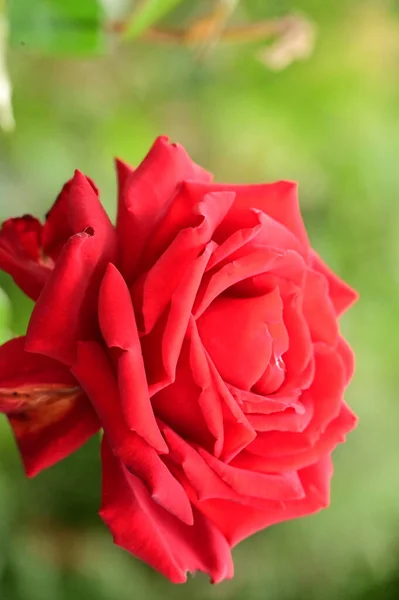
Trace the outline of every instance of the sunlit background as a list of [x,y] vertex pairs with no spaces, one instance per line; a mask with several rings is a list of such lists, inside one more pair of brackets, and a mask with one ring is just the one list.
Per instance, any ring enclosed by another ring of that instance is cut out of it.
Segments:
[[[214,173],[217,181],[254,182],[290,179],[299,181],[301,205],[312,243],[331,267],[360,292],[361,300],[343,319],[342,329],[357,353],[357,371],[346,398],[361,418],[358,428],[336,452],[331,507],[320,514],[271,528],[242,543],[234,552],[236,572],[235,579],[212,587],[204,575],[196,575],[184,586],[174,586],[112,544],[112,539],[98,517],[100,471],[97,440],[93,440],[73,456],[30,481],[26,480],[6,420],[0,422],[0,600],[148,600],[157,599],[273,600],[390,599],[399,598],[399,332],[397,327],[399,304],[399,5],[395,0],[241,0],[231,22],[254,22],[299,10],[317,26],[315,50],[307,61],[296,61],[281,71],[273,70],[256,58],[263,42],[219,43],[199,61],[196,51],[182,45],[133,40],[111,45],[105,55],[89,58],[54,57],[22,42],[9,51],[8,64],[14,91],[15,131],[0,134],[0,220],[29,212],[42,217],[76,167],[96,180],[110,214],[115,214],[114,155],[135,164],[142,159],[156,135],[165,134],[184,145],[195,160]],[[24,331],[32,306],[3,274],[0,279],[0,326],[2,338]],[[205,14],[213,2],[185,0],[167,17],[166,26]]]

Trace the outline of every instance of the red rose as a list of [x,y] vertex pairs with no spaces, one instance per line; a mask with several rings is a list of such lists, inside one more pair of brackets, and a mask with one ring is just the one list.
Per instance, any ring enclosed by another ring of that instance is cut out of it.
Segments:
[[113,226],[101,205],[94,185],[78,171],[63,189],[43,226],[30,216],[6,221],[0,234],[0,265],[36,303],[25,338],[14,339],[0,348],[0,409],[8,415],[29,476],[67,456],[102,427],[103,499],[100,514],[119,544],[175,582],[185,582],[187,571],[203,570],[216,582],[233,574],[230,548],[244,538],[273,523],[312,513],[328,505],[331,472],[331,452],[355,425],[356,419],[342,398],[353,371],[353,356],[338,330],[337,318],[356,298],[356,294],[327,268],[310,246],[299,212],[296,186],[288,182],[248,186],[212,184],[210,175],[192,162],[182,148],[160,137],[137,170],[118,162],[119,202],[117,224]]

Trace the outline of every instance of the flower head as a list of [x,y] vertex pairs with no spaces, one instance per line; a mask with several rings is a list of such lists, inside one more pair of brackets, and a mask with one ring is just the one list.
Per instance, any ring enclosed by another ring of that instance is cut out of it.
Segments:
[[31,217],[6,221],[0,235],[0,265],[36,303],[25,338],[18,338],[0,348],[0,409],[9,416],[28,473],[32,474],[66,456],[102,427],[103,499],[100,514],[118,543],[175,582],[185,581],[187,571],[205,570],[215,582],[232,575],[231,547],[253,533],[272,524],[311,513],[328,505],[332,470],[331,453],[357,422],[342,396],[353,371],[353,356],[338,329],[338,317],[356,300],[356,294],[326,266],[311,248],[299,211],[296,185],[289,182],[247,186],[214,184],[210,175],[191,160],[182,148],[160,137],[136,171],[118,161],[118,217],[114,227],[102,207],[94,184],[79,172],[66,184],[43,225]]

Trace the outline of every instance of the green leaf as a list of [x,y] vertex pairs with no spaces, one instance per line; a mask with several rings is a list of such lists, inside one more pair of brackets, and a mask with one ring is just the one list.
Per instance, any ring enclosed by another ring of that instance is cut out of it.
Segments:
[[11,337],[11,333],[9,328],[10,318],[10,302],[7,296],[4,291],[0,287],[0,345],[6,341]]
[[131,38],[136,37],[141,34],[175,8],[182,0],[140,0],[137,7],[133,13],[128,26],[124,35],[127,38]]
[[28,49],[38,50],[45,53],[54,54],[89,54],[102,51],[104,43],[104,34],[102,24],[102,11],[97,0],[10,0],[8,12],[11,26],[10,41],[13,46],[24,46]]

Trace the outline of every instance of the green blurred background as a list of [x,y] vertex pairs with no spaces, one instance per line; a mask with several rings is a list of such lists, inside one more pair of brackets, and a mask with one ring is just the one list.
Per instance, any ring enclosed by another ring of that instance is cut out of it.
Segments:
[[[313,516],[271,528],[242,543],[234,552],[236,577],[215,587],[199,574],[183,586],[174,586],[115,546],[97,515],[100,475],[97,439],[67,460],[30,481],[26,480],[5,418],[0,423],[0,600],[113,600],[169,598],[232,600],[394,599],[399,597],[399,336],[397,330],[399,278],[399,4],[392,0],[242,0],[234,18],[238,21],[255,21],[299,9],[318,25],[317,47],[308,61],[295,63],[279,73],[269,70],[254,57],[259,44],[218,45],[207,60],[198,61],[190,49],[132,40],[94,58],[51,57],[24,43],[9,52],[9,66],[14,89],[15,132],[0,135],[0,219],[29,212],[43,216],[62,185],[77,167],[95,179],[101,188],[103,200],[110,212],[115,214],[115,184],[112,158],[116,155],[136,165],[157,135],[166,134],[184,145],[195,160],[213,172],[218,181],[256,182],[290,178],[299,181],[302,210],[312,243],[328,263],[361,293],[361,302],[342,320],[342,329],[357,353],[357,371],[346,398],[361,418],[358,428],[336,452],[331,508]],[[23,332],[32,306],[3,274],[0,279],[0,328],[3,339],[15,332]],[[186,0],[168,18],[169,24],[210,7],[211,2]]]

